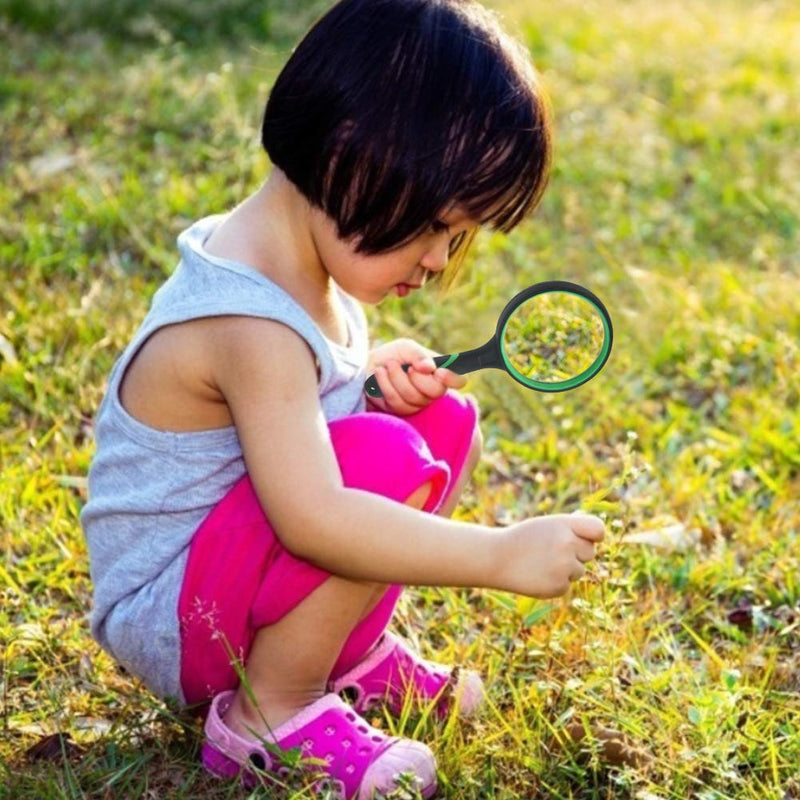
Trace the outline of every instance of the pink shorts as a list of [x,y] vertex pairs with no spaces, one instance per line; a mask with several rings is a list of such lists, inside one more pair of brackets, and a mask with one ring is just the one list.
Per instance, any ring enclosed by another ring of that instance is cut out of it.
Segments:
[[[257,629],[278,622],[331,575],[326,571],[292,555],[282,545],[265,516],[248,476],[242,477],[210,513],[193,537],[178,606],[181,635],[181,685],[188,704],[200,703],[239,684],[234,662],[245,663]],[[430,482],[432,490],[423,510],[433,513],[440,507],[463,470],[477,424],[477,409],[469,397],[450,392],[413,416],[397,417],[388,414],[368,412],[339,419],[328,425],[345,486],[370,491],[402,503],[421,486]],[[355,664],[387,626],[402,587],[390,587],[374,612],[352,632],[334,669],[334,676]]]

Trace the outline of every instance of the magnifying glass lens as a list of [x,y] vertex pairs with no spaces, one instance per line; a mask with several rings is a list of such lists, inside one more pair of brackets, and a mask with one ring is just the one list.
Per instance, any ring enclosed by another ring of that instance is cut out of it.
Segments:
[[533,388],[539,388],[543,385],[555,388],[561,384],[569,384],[583,376],[597,364],[599,369],[606,336],[605,320],[596,306],[586,298],[566,291],[552,291],[536,295],[522,302],[510,315],[502,333],[501,347],[506,366],[517,380]]

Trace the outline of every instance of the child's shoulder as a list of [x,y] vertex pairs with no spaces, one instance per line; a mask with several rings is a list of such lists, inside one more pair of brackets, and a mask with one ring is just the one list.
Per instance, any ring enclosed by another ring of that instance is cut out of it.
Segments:
[[269,273],[270,262],[254,247],[252,238],[249,234],[247,227],[240,223],[236,215],[232,214],[217,220],[213,228],[207,228],[209,233],[202,243],[201,252],[203,256],[213,259],[221,259],[229,262],[243,264],[262,272]]
[[144,424],[156,429],[175,432],[208,430],[233,425],[233,420],[224,394],[220,387],[220,374],[234,366],[245,371],[266,354],[278,350],[286,350],[288,343],[301,338],[283,325],[264,318],[225,315],[199,318],[161,328],[149,337],[130,362],[120,385],[119,398],[125,411]]

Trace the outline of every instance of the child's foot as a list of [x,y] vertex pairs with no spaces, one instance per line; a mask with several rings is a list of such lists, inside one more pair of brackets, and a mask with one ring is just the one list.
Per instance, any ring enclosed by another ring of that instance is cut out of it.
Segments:
[[386,794],[408,783],[399,776],[409,776],[423,798],[431,798],[437,787],[435,758],[424,744],[410,740],[387,736],[371,726],[334,694],[327,694],[264,737],[264,742],[241,736],[223,722],[223,717],[235,695],[234,690],[218,694],[212,702],[205,726],[206,739],[202,749],[203,765],[219,776],[233,777],[241,773],[245,783],[254,784],[256,780],[252,767],[284,779],[292,771],[275,749],[263,745],[277,745],[280,751],[299,749],[303,759],[318,760],[299,767],[322,775],[324,785],[336,788],[343,800],[372,800],[375,792]]
[[329,690],[347,697],[357,712],[363,714],[376,704],[386,702],[393,714],[399,714],[409,693],[417,703],[435,705],[436,713],[441,717],[445,717],[453,706],[461,716],[471,716],[483,702],[483,682],[475,671],[445,667],[423,659],[412,651],[399,637],[387,632],[362,661],[342,676],[329,684]]

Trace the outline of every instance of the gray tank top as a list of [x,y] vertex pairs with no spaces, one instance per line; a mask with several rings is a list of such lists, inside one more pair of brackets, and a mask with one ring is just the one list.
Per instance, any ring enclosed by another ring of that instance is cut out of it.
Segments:
[[96,451],[89,473],[89,499],[80,516],[88,547],[95,598],[90,624],[94,636],[119,662],[158,695],[184,699],[180,685],[180,639],[177,609],[190,541],[203,519],[246,471],[235,427],[196,432],[165,432],[150,428],[127,413],[119,401],[119,386],[128,364],[147,338],[163,326],[208,316],[231,315],[255,316],[279,321],[296,331],[308,344],[318,360],[320,404],[328,421],[365,410],[363,387],[368,349],[365,317],[357,301],[340,291],[347,318],[349,342],[346,348],[326,338],[303,308],[292,297],[253,268],[205,253],[203,244],[224,217],[214,215],[196,223],[177,238],[181,259],[176,270],[155,295],[148,315],[111,372],[106,393],[95,420]]

